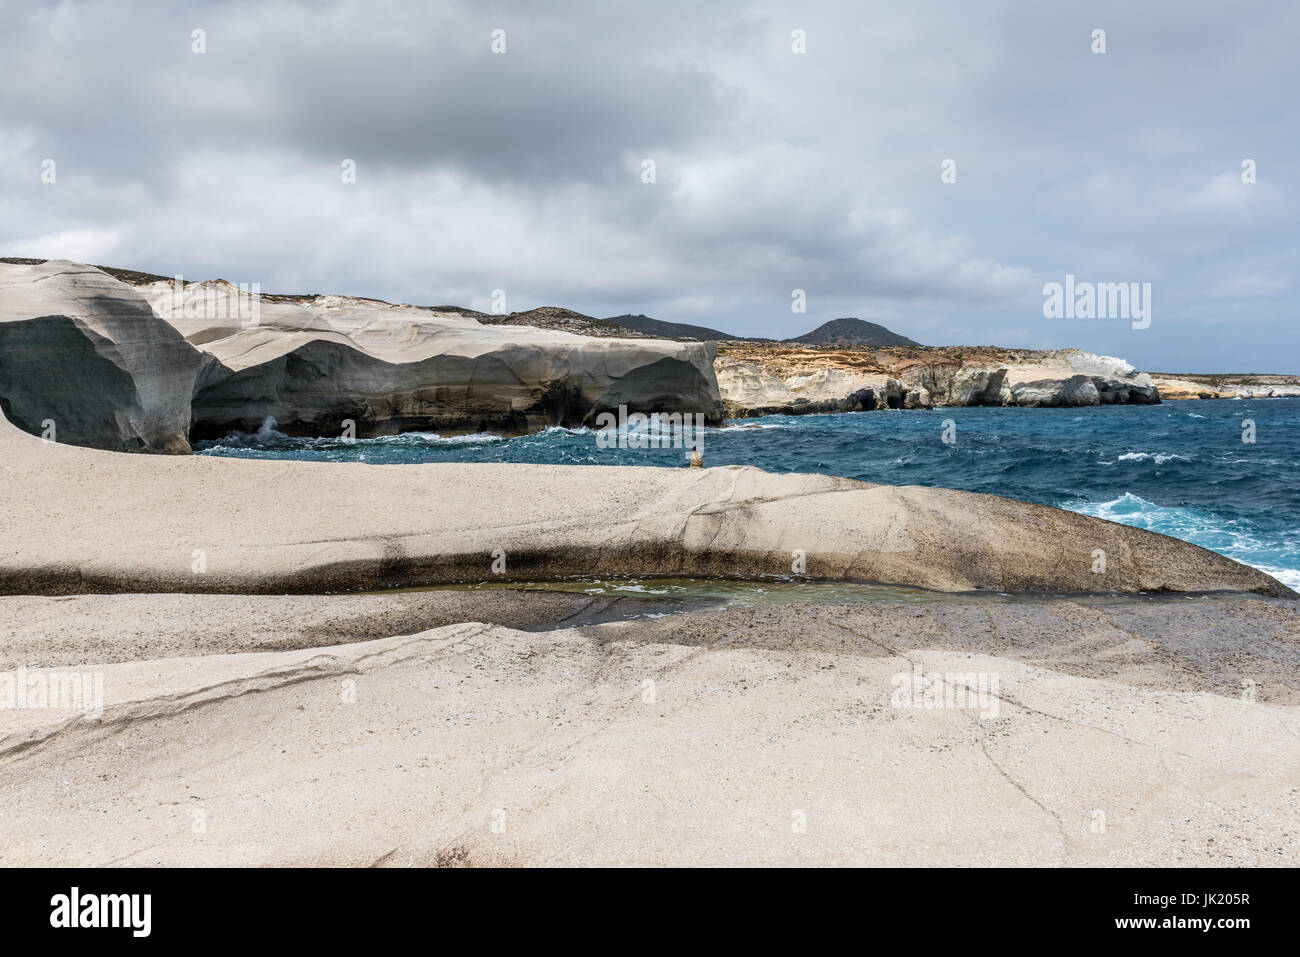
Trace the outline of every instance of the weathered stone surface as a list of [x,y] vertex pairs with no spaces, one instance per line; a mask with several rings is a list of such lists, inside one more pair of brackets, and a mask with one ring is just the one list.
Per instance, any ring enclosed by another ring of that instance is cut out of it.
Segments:
[[1254,398],[1300,397],[1300,376],[1278,375],[1178,375],[1152,374],[1152,378],[1162,397],[1169,399]]
[[[1186,542],[1067,511],[992,496],[930,488],[873,485],[820,475],[777,475],[746,467],[691,469],[527,465],[439,464],[400,466],[262,460],[129,456],[46,443],[0,422],[0,479],[9,507],[0,514],[0,591],[35,594],[64,591],[325,591],[480,580],[490,575],[494,551],[504,551],[510,576],[542,579],[586,574],[748,576],[788,573],[792,549],[804,549],[809,578],[850,579],[950,590],[1092,592],[1237,590],[1289,596],[1287,588],[1263,573]],[[1104,573],[1094,574],[1096,548],[1108,555]],[[203,572],[194,572],[195,549],[203,554]]]
[[789,346],[728,343],[715,363],[722,399],[734,416],[833,411],[839,406],[872,409],[858,398],[870,391],[876,398],[875,408],[923,408],[947,406],[1076,406],[1121,403],[1159,403],[1159,393],[1153,381],[1122,360],[1070,350],[1043,353],[960,347],[863,350],[796,349]]
[[358,437],[421,429],[449,434],[484,431],[518,434],[556,425],[590,425],[598,413],[627,405],[630,411],[697,413],[716,423],[723,413],[713,371],[714,344],[639,338],[596,338],[525,326],[480,324],[472,315],[337,296],[302,298],[262,296],[256,305],[229,282],[129,285],[91,266],[55,261],[35,265],[0,264],[0,404],[18,427],[37,435],[52,420],[57,441],[115,450],[187,453],[188,439],[221,437],[233,430],[256,432],[269,418],[286,434],[338,435],[350,419]]
[[933,405],[929,390],[922,387],[909,390],[906,394],[904,405],[905,409],[929,408]]
[[[200,384],[193,402],[195,437],[221,436],[232,430],[254,431],[270,417],[285,434],[332,434],[351,419],[359,437],[425,429],[449,434],[484,431],[519,434],[551,426],[591,425],[598,414],[626,404],[630,411],[698,413],[715,422],[722,414],[712,367],[713,344],[648,339],[596,338],[526,326],[483,324],[465,314],[337,296],[322,296],[289,303],[264,300],[255,327],[241,318],[235,287],[220,282],[191,284],[179,295],[164,283],[151,287],[159,313],[222,364]],[[230,318],[193,318],[204,313]]]
[[945,404],[959,406],[999,406],[1012,404],[1013,396],[1007,382],[1007,370],[1003,368],[975,368],[960,370],[955,376]]
[[[104,665],[96,654],[65,659],[77,670],[103,673],[104,711],[100,720],[72,720],[55,708],[0,709],[1,863],[7,866],[849,865],[904,866],[1294,866],[1300,859],[1296,822],[1296,614],[1268,601],[1242,599],[1228,616],[1206,617],[1199,602],[1132,602],[1102,607],[1077,603],[809,605],[733,609],[538,633],[468,622],[363,642],[316,647],[301,640],[254,653],[168,654]],[[177,596],[120,596],[108,640],[168,627]],[[262,623],[263,598],[251,609],[207,595],[205,629],[234,652]],[[895,692],[915,676],[988,691],[939,708]],[[1260,700],[1242,700],[1241,675],[1258,679]],[[1106,834],[1091,832],[1097,809],[1108,809]],[[190,827],[197,808],[209,823],[200,840]]]
[[142,291],[112,278],[95,268],[61,260],[35,265],[0,264],[0,407],[13,424],[32,434],[52,433],[57,442],[122,451],[185,453],[189,451],[190,399],[196,381],[214,362],[186,341],[176,330],[155,315]]

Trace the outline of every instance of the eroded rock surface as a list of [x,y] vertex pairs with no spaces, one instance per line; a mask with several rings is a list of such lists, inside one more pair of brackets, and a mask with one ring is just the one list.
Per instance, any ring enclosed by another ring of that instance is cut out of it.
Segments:
[[1071,350],[1051,352],[1016,351],[988,348],[800,348],[785,344],[765,345],[732,343],[725,344],[715,364],[722,399],[732,415],[740,416],[954,406],[1081,406],[1123,403],[1146,404],[1160,402],[1158,390],[1150,378],[1122,360]]
[[197,381],[214,363],[156,315],[142,291],[89,266],[60,261],[31,265],[0,264],[0,409],[19,429],[63,443],[121,451],[185,453],[190,450],[187,438],[191,422],[190,399]]
[[22,430],[41,435],[53,421],[58,442],[124,451],[188,452],[188,438],[219,438],[232,431],[254,432],[269,421],[288,435],[338,435],[349,426],[358,438],[405,431],[529,433],[553,425],[573,427],[593,423],[597,415],[625,403],[634,412],[696,413],[715,423],[722,412],[712,365],[713,344],[636,338],[593,337],[524,325],[480,323],[474,315],[339,296],[253,298],[229,283],[123,282],[94,267],[57,260],[33,264],[0,264],[0,406]]
[[[982,589],[1031,592],[1240,591],[1289,596],[1290,590],[1263,573],[1186,542],[1076,513],[994,496],[932,488],[875,485],[821,475],[773,474],[749,467],[689,469],[448,463],[387,467],[355,463],[127,456],[42,442],[0,421],[0,480],[8,506],[0,515],[0,590],[22,594],[98,591],[288,592],[327,591],[484,580],[495,575],[542,579],[596,574],[743,577],[789,574],[795,550],[805,553],[807,577],[824,580],[861,580],[953,591]],[[1104,572],[1094,572],[1097,549],[1106,554]],[[504,572],[493,569],[496,554],[504,556]]]
[[[1025,640],[1024,623],[995,612],[914,622],[911,608],[789,606],[721,616],[711,613],[537,633],[471,623],[329,648],[136,660],[84,669],[102,675],[102,714],[85,717],[61,709],[0,709],[0,823],[4,866],[163,865],[780,865],[977,866],[1294,865],[1300,857],[1295,828],[1297,707],[1248,699],[1187,667],[1182,644],[1147,645],[1160,627],[1129,634],[1066,608],[1041,644]],[[1294,663],[1284,640],[1257,642],[1268,671],[1294,686]],[[953,690],[953,704],[933,707],[898,692],[921,677]],[[1026,610],[1034,622],[1058,615]]]

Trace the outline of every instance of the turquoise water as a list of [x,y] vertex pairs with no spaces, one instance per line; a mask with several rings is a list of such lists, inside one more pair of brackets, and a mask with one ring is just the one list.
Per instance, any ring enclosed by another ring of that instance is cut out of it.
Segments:
[[[775,472],[818,472],[874,482],[935,486],[990,493],[1066,508],[1188,540],[1263,570],[1300,589],[1300,399],[1283,399],[1168,402],[1157,406],[1116,406],[1074,409],[968,408],[872,412],[740,420],[706,431],[702,447],[706,465],[751,465]],[[510,439],[485,434],[445,438],[421,432],[349,443],[327,438],[287,438],[268,430],[195,445],[198,454],[388,464],[427,462],[499,462],[686,467],[682,449],[602,449],[593,430],[558,429]],[[1255,421],[1255,443],[1242,442],[1245,419]],[[955,424],[955,443],[941,441],[946,419]]]

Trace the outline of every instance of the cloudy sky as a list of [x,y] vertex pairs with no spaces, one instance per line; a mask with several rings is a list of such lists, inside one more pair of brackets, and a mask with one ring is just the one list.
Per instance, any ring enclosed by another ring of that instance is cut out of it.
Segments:
[[[260,282],[264,292],[339,292],[421,304],[461,304],[487,310],[497,288],[511,311],[554,304],[602,317],[631,311],[753,335],[794,336],[839,315],[872,319],[925,343],[1081,348],[1126,357],[1150,371],[1300,371],[1298,156],[1300,152],[1300,5],[1289,0],[1064,2],[578,2],[134,3],[130,2],[0,3],[0,254],[66,258],[200,279]],[[1144,330],[1123,319],[1045,319],[1043,285],[1071,273],[1080,281],[1152,283],[1152,323]],[[807,314],[791,312],[793,289],[806,291]],[[1243,161],[1254,160],[1256,183],[1243,183]],[[495,30],[504,31],[505,53],[492,52]],[[944,160],[954,160],[955,182],[943,182]],[[355,161],[355,182],[344,182],[343,161]],[[1097,29],[1105,30],[1105,53],[1093,53]]]

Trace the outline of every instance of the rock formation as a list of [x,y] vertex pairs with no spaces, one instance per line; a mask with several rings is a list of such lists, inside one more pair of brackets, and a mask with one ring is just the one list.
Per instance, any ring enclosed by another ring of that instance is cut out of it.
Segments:
[[[503,577],[540,580],[582,575],[751,577],[790,573],[792,550],[803,550],[809,579],[858,580],[953,591],[1095,592],[1240,590],[1287,597],[1291,592],[1266,574],[1189,543],[1077,513],[988,495],[929,488],[876,485],[820,475],[778,475],[747,467],[693,469],[447,463],[376,468],[362,463],[296,462],[200,457],[181,462],[158,456],[126,456],[41,441],[0,422],[0,486],[6,489],[8,507],[0,512],[0,591],[23,594],[99,591],[271,592],[334,591],[472,581],[493,577],[494,555],[504,555]],[[1094,573],[1096,549],[1108,555],[1104,573]]]
[[723,346],[715,365],[723,401],[732,416],[955,406],[1078,406],[1123,403],[1159,403],[1159,392],[1150,378],[1122,360],[1067,349],[1053,352],[1021,352],[983,347],[907,348],[798,348],[783,344],[767,345],[730,343]]
[[1219,375],[1197,374],[1172,374],[1152,373],[1152,379],[1159,389],[1162,397],[1168,399],[1228,399],[1300,397],[1300,376],[1257,374],[1225,374]]
[[339,296],[251,298],[229,283],[123,282],[94,267],[59,260],[24,265],[0,264],[0,407],[21,429],[38,435],[52,421],[59,442],[117,450],[187,452],[189,438],[222,437],[232,430],[255,431],[269,419],[285,434],[339,435],[350,420],[357,438],[419,429],[450,434],[485,431],[513,434],[592,423],[597,415],[626,403],[634,412],[695,412],[717,422],[722,412],[712,367],[714,345],[639,338],[594,337],[512,323],[486,324],[468,314]]
[[215,363],[154,313],[142,292],[93,267],[64,262],[31,265],[0,265],[0,409],[18,428],[65,443],[122,451],[180,453],[189,452],[190,402],[198,378]]
[[[338,296],[323,296],[300,302],[263,301],[256,326],[238,318],[194,319],[193,315],[237,316],[238,291],[222,282],[187,285],[180,296],[162,284],[151,287],[159,314],[219,361],[194,394],[192,434],[197,438],[222,436],[233,430],[254,431],[269,417],[285,434],[338,435],[346,420],[354,421],[357,437],[424,429],[449,434],[487,431],[518,435],[554,425],[572,427],[593,423],[595,416],[624,404],[635,411],[697,412],[716,422],[721,410],[712,371],[713,347],[704,343],[586,336],[513,324],[489,325],[459,314]],[[216,306],[197,308],[196,300]]]

